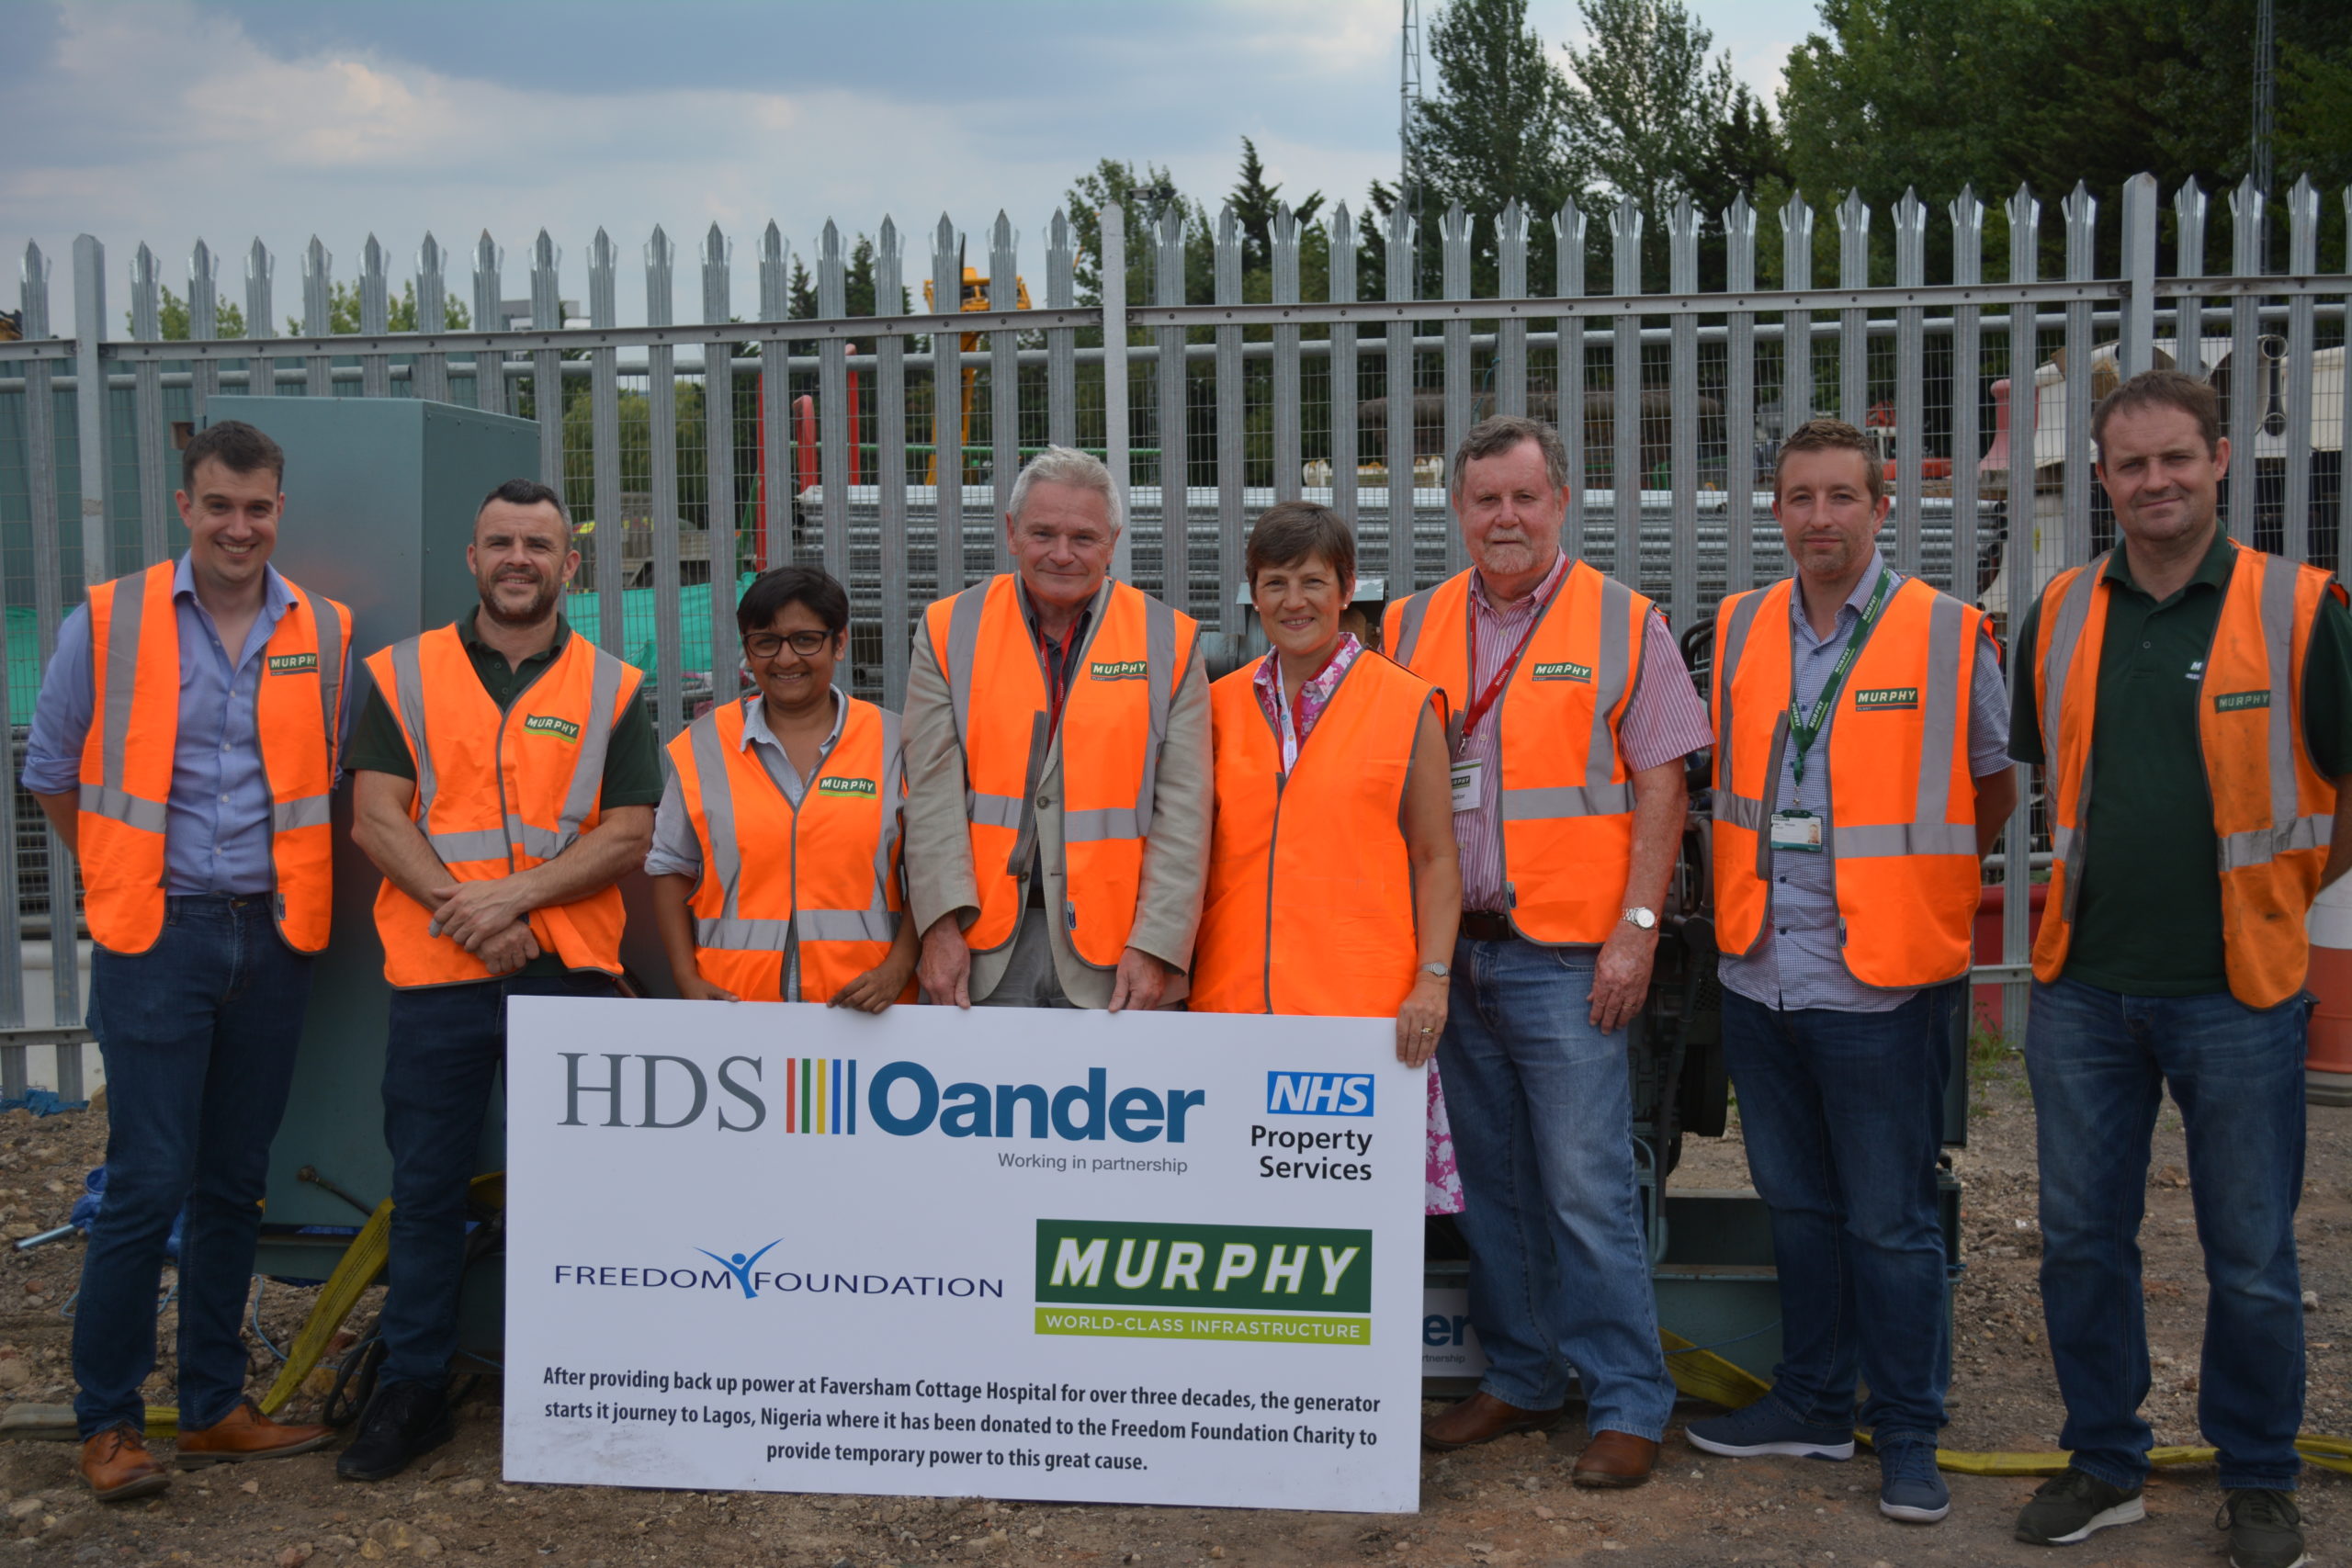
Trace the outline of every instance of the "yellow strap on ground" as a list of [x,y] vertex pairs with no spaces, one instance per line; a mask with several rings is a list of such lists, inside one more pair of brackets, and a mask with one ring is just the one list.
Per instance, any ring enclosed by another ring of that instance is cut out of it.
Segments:
[[[1736,1410],[1767,1393],[1770,1385],[1743,1368],[1663,1328],[1658,1332],[1673,1380],[1681,1393]],[[1938,1449],[1938,1468],[1956,1473],[2000,1477],[2054,1476],[2066,1469],[2068,1452],[1996,1452]],[[2297,1439],[2296,1448],[2308,1462],[2335,1472],[2352,1474],[2352,1440],[2307,1433]],[[2155,1448],[2148,1456],[2153,1466],[2213,1463],[2218,1454],[2211,1447],[2173,1446]],[[1869,1434],[1858,1431],[1856,1437],[1865,1445],[1871,1441]]]
[[[388,1199],[376,1209],[352,1240],[319,1295],[309,1316],[293,1343],[275,1382],[260,1402],[262,1413],[273,1416],[287,1404],[324,1354],[334,1335],[366,1291],[377,1282],[387,1265],[391,1202]],[[177,1435],[177,1407],[149,1405],[145,1427],[150,1438],[168,1438]],[[496,1207],[503,1204],[503,1171],[476,1177],[470,1184],[475,1197]]]

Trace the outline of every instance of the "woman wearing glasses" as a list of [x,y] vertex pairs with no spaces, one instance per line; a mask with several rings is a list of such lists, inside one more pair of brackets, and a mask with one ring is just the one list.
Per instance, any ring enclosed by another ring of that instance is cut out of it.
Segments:
[[819,569],[796,565],[766,571],[753,581],[736,607],[744,656],[757,692],[714,706],[668,744],[671,769],[645,867],[654,880],[657,925],[679,994],[689,999],[811,1001],[876,1012],[912,997],[917,942],[904,916],[899,859],[903,784],[899,715],[845,694],[833,682],[846,651],[849,604],[842,585]]

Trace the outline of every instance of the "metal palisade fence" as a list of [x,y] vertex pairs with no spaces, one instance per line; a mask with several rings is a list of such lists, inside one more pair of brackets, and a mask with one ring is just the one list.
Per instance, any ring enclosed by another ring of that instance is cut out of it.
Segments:
[[[1148,218],[1104,208],[1090,255],[1061,211],[1046,227],[1042,300],[1032,307],[1018,234],[1001,213],[974,245],[943,215],[914,258],[892,220],[849,245],[831,221],[799,261],[774,223],[758,238],[755,310],[742,314],[729,238],[714,224],[700,247],[698,320],[678,322],[676,246],[657,228],[644,248],[645,325],[619,326],[616,246],[600,230],[586,253],[584,319],[546,231],[529,247],[526,294],[509,299],[506,258],[487,232],[472,249],[469,304],[458,261],[428,234],[398,288],[384,247],[367,238],[355,288],[339,290],[319,239],[301,255],[299,335],[277,335],[273,257],[256,240],[242,260],[243,337],[223,336],[224,261],[198,241],[179,301],[144,243],[129,265],[128,336],[110,335],[108,260],[91,237],[74,243],[72,334],[50,317],[51,261],[35,245],[24,256],[19,341],[0,341],[0,570],[9,642],[0,707],[19,762],[31,698],[62,616],[87,587],[178,549],[175,453],[214,394],[435,399],[537,420],[541,477],[562,489],[585,534],[572,619],[603,646],[649,669],[664,738],[739,679],[733,591],[745,573],[796,559],[820,563],[852,588],[855,688],[895,705],[922,605],[1009,564],[1000,521],[1021,461],[1047,442],[1100,453],[1129,501],[1115,571],[1201,618],[1216,661],[1244,652],[1242,539],[1258,512],[1283,498],[1324,500],[1355,525],[1368,597],[1401,596],[1465,564],[1443,493],[1442,460],[1478,417],[1522,412],[1558,424],[1569,457],[1569,548],[1656,598],[1687,637],[1724,595],[1787,570],[1764,483],[1780,436],[1816,413],[1849,419],[1879,443],[1895,501],[1884,543],[1894,562],[2008,619],[2054,571],[2113,542],[2091,466],[2090,408],[2118,378],[2166,363],[2208,376],[2221,391],[2235,458],[2224,518],[2238,537],[2333,568],[2352,502],[2341,481],[2351,270],[2320,274],[2321,193],[2305,179],[2286,195],[2285,270],[2276,270],[2267,198],[2248,181],[2228,197],[2229,268],[2209,266],[2210,198],[2191,182],[2165,202],[2146,175],[2123,188],[2119,231],[2078,184],[2051,227],[2028,188],[1994,214],[1966,189],[1936,214],[1912,192],[1882,214],[1853,195],[1831,210],[1837,280],[1816,281],[1817,213],[1798,197],[1765,220],[1743,199],[1708,220],[1690,207],[1444,215],[1430,236],[1401,212],[1361,229],[1343,205],[1318,227],[1280,209],[1260,242],[1228,207],[1202,236],[1179,208]],[[60,1043],[59,1083],[78,1084],[78,966],[48,956],[70,908],[65,857],[21,792],[1,792],[0,1094],[21,1091],[28,1043]],[[2027,897],[2005,900],[2004,1012],[2022,1035]],[[2021,805],[1996,873],[2022,889],[2047,840]],[[1758,288],[1763,228],[1777,229],[1777,288]],[[1987,242],[2007,234],[2003,280],[1985,280]],[[1950,266],[1928,281],[1930,238]]]

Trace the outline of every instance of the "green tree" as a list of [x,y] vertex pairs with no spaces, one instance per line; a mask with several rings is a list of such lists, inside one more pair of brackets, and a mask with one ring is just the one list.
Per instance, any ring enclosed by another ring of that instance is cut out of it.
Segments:
[[[1272,269],[1272,228],[1280,205],[1280,183],[1269,185],[1264,180],[1264,166],[1250,137],[1241,139],[1242,153],[1238,182],[1228,199],[1234,208],[1242,235],[1244,272]],[[1321,192],[1315,192],[1295,206],[1294,214],[1300,225],[1309,225],[1325,202]]]
[[[356,334],[361,332],[360,291],[357,284],[333,280],[330,287],[329,330],[333,335]],[[388,299],[388,331],[395,333],[417,332],[417,307],[414,282],[404,281],[400,297]],[[455,293],[448,293],[445,299],[445,331],[463,331],[470,325],[469,310]],[[288,335],[307,335],[301,318],[288,315],[285,325]]]
[[1646,217],[1645,232],[1662,232],[1664,215],[1681,195],[1695,195],[1694,179],[1716,156],[1718,130],[1732,118],[1736,87],[1728,51],[1711,56],[1714,36],[1678,0],[1580,0],[1579,11],[1592,38],[1589,48],[1565,47],[1573,79],[1566,87],[1570,155],[1615,192],[1633,197]]
[[[166,284],[160,289],[159,323],[163,341],[187,341],[191,334],[189,302],[176,295]],[[216,296],[216,336],[226,339],[242,338],[244,333],[244,321],[242,309],[224,296]],[[130,330],[130,314],[125,312],[126,333]]]
[[1422,212],[1428,221],[1453,201],[1484,220],[1516,200],[1536,219],[1548,218],[1585,186],[1589,171],[1576,161],[1579,148],[1570,138],[1568,87],[1527,19],[1528,0],[1454,0],[1430,25],[1429,51],[1438,88],[1421,106],[1416,147],[1431,199]]

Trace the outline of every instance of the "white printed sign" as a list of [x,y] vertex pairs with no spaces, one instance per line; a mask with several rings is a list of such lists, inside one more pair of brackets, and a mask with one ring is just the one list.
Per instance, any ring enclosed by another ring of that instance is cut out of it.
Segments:
[[802,1005],[520,998],[510,1002],[505,1475],[533,1482],[1391,1511],[1418,1509],[1424,1085],[1395,1061],[1388,1021],[898,1007],[879,1017]]

